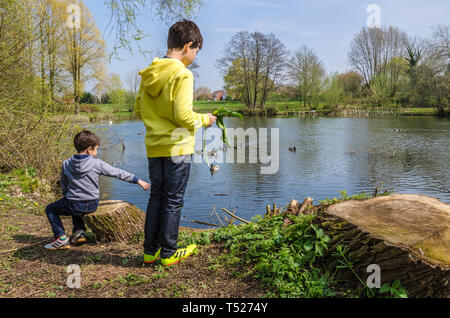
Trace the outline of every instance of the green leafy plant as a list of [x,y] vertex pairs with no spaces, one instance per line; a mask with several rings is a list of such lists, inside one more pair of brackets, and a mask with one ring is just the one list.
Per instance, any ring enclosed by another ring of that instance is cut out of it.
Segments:
[[388,283],[383,284],[380,289],[373,288],[369,288],[367,285],[354,270],[354,265],[357,260],[352,260],[351,257],[350,252],[348,252],[348,248],[341,245],[336,246],[336,252],[333,252],[333,255],[338,257],[338,264],[335,269],[349,269],[357,278],[363,286],[363,290],[368,298],[372,298],[377,296],[377,294],[387,294],[383,297],[394,298],[408,298],[407,291],[400,284],[399,280],[394,281],[391,285]]
[[400,282],[401,281],[397,280],[392,283],[392,286],[388,283],[383,284],[379,290],[380,295],[381,294],[387,294],[386,297],[391,298],[407,298],[408,296],[407,292],[404,288],[404,287],[400,285]]
[[350,196],[349,196],[347,191],[339,191],[340,195],[339,197],[336,197],[332,199],[326,198],[325,200],[319,201],[319,203],[324,204],[332,204],[348,200],[361,200],[368,199],[372,197],[372,195],[367,193],[362,193]]
[[[267,297],[329,297],[337,294],[331,289],[333,278],[328,272],[322,272],[315,264],[316,260],[322,257],[330,239],[323,230],[312,223],[314,215],[290,216],[277,215],[270,217],[255,217],[256,222],[237,226],[232,225],[218,229],[213,233],[213,240],[222,243],[230,251],[227,255],[229,261],[227,264],[233,263],[233,267],[240,264],[245,270],[246,274],[257,278],[267,287],[272,290]],[[286,227],[284,221],[285,216],[290,219],[291,225]]]
[[196,232],[189,233],[185,232],[180,232],[179,237],[179,244],[185,246],[193,244],[202,245],[207,245],[211,244],[211,232],[202,232],[198,233]]
[[[227,117],[233,117],[240,118],[242,121],[244,118],[242,114],[237,112],[228,110],[224,108],[220,108],[220,109],[214,111],[212,114],[217,117],[216,124],[221,130],[222,128],[222,140],[224,144],[228,147],[230,147],[230,144],[227,131],[227,128],[224,122],[224,118]],[[206,148],[206,134],[207,128],[205,128],[204,138],[203,143],[203,147],[206,160],[206,161],[209,166],[209,162],[207,157]]]
[[227,128],[225,124],[224,123],[224,117],[235,117],[240,118],[242,121],[244,118],[242,114],[237,112],[228,110],[224,108],[222,108],[213,112],[213,115],[217,117],[216,123],[218,127],[222,129],[223,132],[222,137],[222,142],[228,146],[230,146],[230,145],[227,132]]

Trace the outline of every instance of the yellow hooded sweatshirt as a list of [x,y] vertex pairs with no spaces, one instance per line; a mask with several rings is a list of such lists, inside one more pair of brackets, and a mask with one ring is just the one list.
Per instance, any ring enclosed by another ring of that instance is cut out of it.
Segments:
[[152,65],[139,72],[142,78],[139,92],[136,100],[134,109],[137,117],[143,121],[147,131],[145,140],[148,158],[177,156],[194,154],[195,134],[200,127],[209,126],[209,118],[207,114],[200,114],[193,111],[194,78],[192,73],[180,60],[167,58],[155,58]]

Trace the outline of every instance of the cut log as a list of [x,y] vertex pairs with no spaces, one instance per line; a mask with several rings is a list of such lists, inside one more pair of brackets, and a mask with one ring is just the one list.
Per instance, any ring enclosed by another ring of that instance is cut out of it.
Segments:
[[[322,228],[331,237],[324,267],[333,273],[336,269],[337,259],[332,253],[336,251],[336,245],[347,246],[355,263],[354,271],[365,281],[371,273],[367,273],[367,267],[371,264],[379,264],[381,271],[381,284],[400,280],[401,285],[408,291],[409,297],[450,297],[450,205],[433,198],[421,195],[398,194],[365,200],[352,200],[334,204],[320,211],[314,222]],[[337,270],[336,279],[345,280],[352,288],[362,287],[355,275],[348,270]]]
[[104,242],[113,242],[111,241],[128,242],[144,230],[145,215],[143,211],[128,202],[122,201],[101,201],[98,210],[94,213],[83,216],[87,226],[91,229],[95,236],[97,241]]

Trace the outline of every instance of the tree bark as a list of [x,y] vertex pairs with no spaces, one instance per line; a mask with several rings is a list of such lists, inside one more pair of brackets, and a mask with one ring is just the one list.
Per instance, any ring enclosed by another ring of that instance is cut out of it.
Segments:
[[[401,284],[408,292],[409,297],[450,297],[450,205],[433,198],[420,195],[399,194],[366,200],[351,200],[335,204],[320,210],[314,222],[322,228],[331,239],[323,268],[333,273],[336,269],[338,260],[333,253],[338,245],[346,246],[351,254],[351,260],[355,261],[354,271],[365,281],[371,273],[367,273],[367,267],[371,264],[379,264],[381,271],[381,283],[391,283],[399,279]],[[354,288],[362,287],[355,275],[349,270],[338,269],[336,273],[336,279],[345,281],[348,286]]]
[[84,219],[87,225],[95,235],[97,241],[104,242],[113,242],[111,241],[128,242],[144,230],[145,214],[139,209],[128,202],[120,201],[101,201],[98,210],[94,213],[86,215]]

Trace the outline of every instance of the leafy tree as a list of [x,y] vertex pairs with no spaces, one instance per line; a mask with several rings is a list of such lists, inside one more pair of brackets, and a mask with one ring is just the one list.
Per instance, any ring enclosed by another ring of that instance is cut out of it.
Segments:
[[34,45],[37,37],[34,26],[27,21],[33,21],[33,6],[23,1],[7,0],[0,0],[0,109],[14,111],[27,105],[31,105],[30,101],[40,99],[36,95],[36,81],[35,74],[29,70],[33,70],[34,59]]
[[324,89],[323,95],[325,103],[335,106],[339,105],[345,93],[345,91],[342,82],[339,81],[339,77],[338,73],[335,73],[325,79],[323,87]]
[[288,73],[289,78],[298,89],[301,101],[303,101],[304,106],[317,106],[319,96],[321,87],[325,74],[325,68],[317,55],[310,49],[306,46],[303,46],[295,51],[290,60],[290,67],[287,73]]
[[127,92],[124,88],[120,75],[115,73],[113,73],[109,75],[107,82],[107,93],[110,97],[110,102],[114,104],[118,104],[120,105],[125,104],[125,103],[127,99]]
[[361,93],[363,79],[361,75],[354,71],[349,71],[349,72],[338,75],[338,80],[344,89],[345,95],[353,98],[359,96]]
[[66,77],[64,76],[63,47],[63,43],[64,33],[68,31],[63,19],[67,9],[67,2],[62,0],[38,0],[35,2],[36,22],[36,29],[38,37],[36,44],[37,57],[39,61],[39,73],[41,81],[42,100],[46,99],[46,94],[49,94],[52,101],[54,101],[57,93],[60,93],[66,89]]
[[276,91],[269,93],[269,98],[267,99],[271,102],[286,102],[297,101],[299,100],[299,96],[297,87],[290,85],[280,85],[277,89]]
[[95,96],[93,95],[89,92],[84,92],[81,97],[80,99],[80,103],[83,104],[92,104],[96,103]]
[[85,82],[94,79],[101,80],[104,76],[104,66],[106,55],[106,45],[102,38],[101,32],[97,27],[93,18],[89,10],[81,0],[74,1],[80,8],[81,19],[82,23],[80,28],[68,28],[66,22],[70,15],[66,11],[62,18],[63,27],[65,28],[63,39],[64,63],[66,70],[70,75],[73,87],[73,94],[75,98],[75,102],[78,103]]

